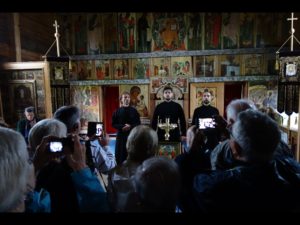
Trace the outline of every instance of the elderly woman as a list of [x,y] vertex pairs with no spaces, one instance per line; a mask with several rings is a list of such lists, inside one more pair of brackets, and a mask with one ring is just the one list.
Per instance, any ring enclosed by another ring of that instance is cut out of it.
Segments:
[[109,175],[108,180],[108,195],[112,208],[117,212],[131,211],[135,211],[136,204],[135,193],[134,195],[135,189],[133,184],[131,178],[135,173],[138,166],[142,164],[143,161],[157,154],[158,144],[158,138],[156,132],[151,128],[147,126],[143,125],[139,125],[133,129],[130,133],[126,144],[128,155],[127,160],[122,163],[123,164],[117,166]]
[[28,183],[31,174],[33,173],[32,167],[28,162],[28,158],[29,158],[27,150],[26,143],[22,135],[19,133],[7,128],[0,127],[0,191],[0,212],[24,212],[25,208],[25,204],[24,200],[28,190],[26,186],[32,186]]

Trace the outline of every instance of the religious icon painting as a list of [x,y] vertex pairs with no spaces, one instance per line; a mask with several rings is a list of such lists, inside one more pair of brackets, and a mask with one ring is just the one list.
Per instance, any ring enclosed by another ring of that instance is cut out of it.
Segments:
[[135,50],[135,44],[136,36],[135,38],[136,32],[136,18],[135,13],[126,12],[124,13],[118,13],[118,41],[120,49],[120,52],[134,52]]
[[181,146],[180,142],[160,142],[159,145],[158,155],[167,157],[171,159],[175,159],[177,155],[179,155],[181,152]]
[[142,13],[136,13],[136,19],[137,23],[136,28],[137,26],[137,52],[150,52],[151,50],[151,46],[152,36],[151,29],[153,20],[152,13],[148,13],[144,12]]
[[74,23],[75,41],[75,54],[80,55],[88,54],[87,53],[87,17],[82,14],[77,14],[79,15],[75,15],[73,19],[74,19]]
[[96,79],[95,66],[95,61],[93,60],[89,60],[87,61],[86,62],[86,69],[87,75],[86,79],[88,80],[92,80]]
[[111,64],[110,60],[95,60],[96,79],[101,80],[106,80],[111,79]]
[[103,27],[104,31],[103,39],[104,45],[103,43],[105,53],[113,53],[117,52],[118,40],[117,18],[117,14],[115,13],[104,13],[103,15],[102,13],[103,19]]
[[222,32],[223,48],[226,49],[232,49],[237,48],[238,44],[238,34],[237,36],[239,29],[239,13],[222,13]]
[[29,80],[34,80],[34,71],[29,71],[31,70],[27,71],[26,79]]
[[151,67],[150,62],[151,62],[150,58],[138,58],[136,59],[132,59],[131,69],[132,73],[133,79],[147,79],[149,78],[151,73],[150,70]]
[[130,65],[130,59],[117,59],[113,60],[113,75],[114,79],[118,79],[116,80],[123,79],[129,79],[130,77],[129,71]]
[[141,118],[142,117],[149,117],[149,101],[149,85],[142,85],[138,84],[140,85],[119,85],[119,95],[120,97],[122,93],[126,91],[130,93],[130,106],[135,107],[138,112]]
[[224,83],[217,82],[213,82],[211,83],[191,83],[190,88],[190,118],[192,118],[194,110],[202,104],[202,98],[204,91],[204,90],[208,89],[212,97],[211,105],[219,109],[220,115],[223,115],[224,107]]
[[244,67],[243,74],[247,76],[256,75],[262,75],[263,71],[263,55],[259,54],[250,54],[242,56],[243,57]]
[[229,77],[230,76],[240,76],[240,56],[238,55],[223,55],[219,56],[219,61],[220,75],[223,76]]
[[157,77],[157,76],[164,77],[171,77],[174,75],[171,72],[170,67],[171,69],[171,59],[170,57],[166,57],[164,58],[152,58],[152,76]]
[[71,69],[69,75],[69,80],[77,80],[78,78],[78,66],[77,61],[71,61]]
[[172,75],[176,77],[179,76],[192,76],[193,72],[192,67],[192,58],[190,57],[171,57],[171,61]]
[[81,113],[81,117],[86,119],[89,121],[99,121],[100,110],[99,107],[100,97],[99,90],[99,86],[90,86],[84,85],[86,86],[71,85],[70,90],[71,101],[70,103],[79,107]]
[[201,46],[203,34],[202,33],[202,28],[203,14],[201,13],[195,12],[197,13],[188,13],[186,14],[187,26],[187,46],[188,50],[198,50],[202,49],[202,46]]
[[194,59],[194,68],[195,76],[198,77],[212,77],[217,75],[217,56],[195,56]]
[[300,75],[299,77],[300,71],[300,66],[299,68],[300,61],[300,57],[298,52],[295,52],[294,55],[287,53],[281,53],[279,54],[280,68],[280,82],[299,82],[300,80]]
[[286,63],[285,68],[285,75],[288,76],[295,76],[297,71],[297,66],[295,62],[291,62],[293,63]]
[[221,28],[222,18],[220,13],[206,13],[205,16],[205,38],[204,36],[205,42],[205,49],[217,49],[221,47]]
[[153,38],[152,51],[165,51],[182,50],[186,50],[186,27],[183,13],[177,13],[153,13],[153,23],[152,36]]
[[102,53],[103,53],[103,32],[102,15],[99,13],[94,13],[92,14],[88,14],[87,18],[88,26],[88,34],[87,32],[88,38],[88,51],[90,55],[96,55]]
[[250,81],[248,91],[248,99],[252,101],[256,106],[261,107],[263,106],[263,102],[267,95],[267,86],[264,84],[259,84],[253,83],[253,85]]
[[88,77],[88,70],[87,61],[84,61],[82,60],[77,62],[78,76],[78,80],[86,80]]
[[240,13],[240,22],[239,31],[240,29],[239,40],[240,48],[253,48],[254,46],[254,28],[255,14],[253,13]]
[[63,75],[64,71],[63,73],[63,67],[59,66],[55,66],[54,69],[54,79],[57,80],[63,80],[64,76]]

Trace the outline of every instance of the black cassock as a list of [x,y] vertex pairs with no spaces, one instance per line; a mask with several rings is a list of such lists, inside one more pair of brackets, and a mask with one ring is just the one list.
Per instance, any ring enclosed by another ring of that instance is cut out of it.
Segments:
[[[136,126],[141,124],[139,114],[136,109],[130,106],[128,107],[122,107],[118,109],[113,113],[112,120],[112,126],[116,129],[118,130],[116,139],[115,154],[117,164],[121,164],[125,159],[126,161],[127,155],[126,144],[128,136],[131,130]],[[129,124],[131,125],[131,129],[127,131],[122,131],[122,128],[126,125],[124,124]]]
[[169,141],[173,141],[180,142],[180,136],[185,136],[186,134],[186,123],[183,109],[182,108],[178,103],[172,101],[168,102],[165,101],[156,106],[153,116],[152,123],[152,128],[157,131],[159,141],[165,141],[165,131],[157,127],[158,121],[158,116],[160,121],[165,124],[165,118],[170,118],[170,123],[174,123],[177,124],[177,128],[174,129],[170,131],[170,136]]

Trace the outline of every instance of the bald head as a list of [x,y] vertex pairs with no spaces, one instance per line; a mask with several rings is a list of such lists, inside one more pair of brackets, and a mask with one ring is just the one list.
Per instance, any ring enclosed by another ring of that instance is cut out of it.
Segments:
[[239,113],[244,111],[248,109],[251,109],[256,110],[256,108],[253,102],[249,100],[243,99],[238,99],[230,102],[226,109],[227,117],[227,122],[229,127],[233,126],[232,125],[237,119]]

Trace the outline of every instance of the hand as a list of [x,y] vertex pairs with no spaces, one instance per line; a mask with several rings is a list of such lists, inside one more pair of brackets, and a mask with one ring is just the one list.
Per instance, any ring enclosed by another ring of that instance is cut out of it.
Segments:
[[110,138],[108,134],[106,134],[105,137],[99,138],[99,142],[102,147],[109,145]]
[[185,136],[181,136],[180,138],[181,142],[183,142],[187,140],[187,137]]
[[49,142],[58,140],[61,139],[55,136],[49,135],[50,136],[45,136],[35,150],[33,158],[33,162],[35,169],[35,171],[39,171],[42,168],[50,161],[55,159],[63,154],[62,152],[56,153],[49,153],[48,149],[49,145]]
[[130,124],[125,124],[125,126],[121,129],[124,131],[126,131],[130,130],[131,126]]
[[215,121],[216,127],[225,128],[226,128],[227,124],[227,122],[222,116],[218,115],[214,115],[213,117],[212,115],[213,120]]
[[80,143],[80,139],[78,135],[72,135],[72,139],[74,143],[73,150],[74,151],[70,154],[66,154],[66,158],[69,165],[74,171],[77,171],[87,167],[86,162],[86,150],[85,145]]

